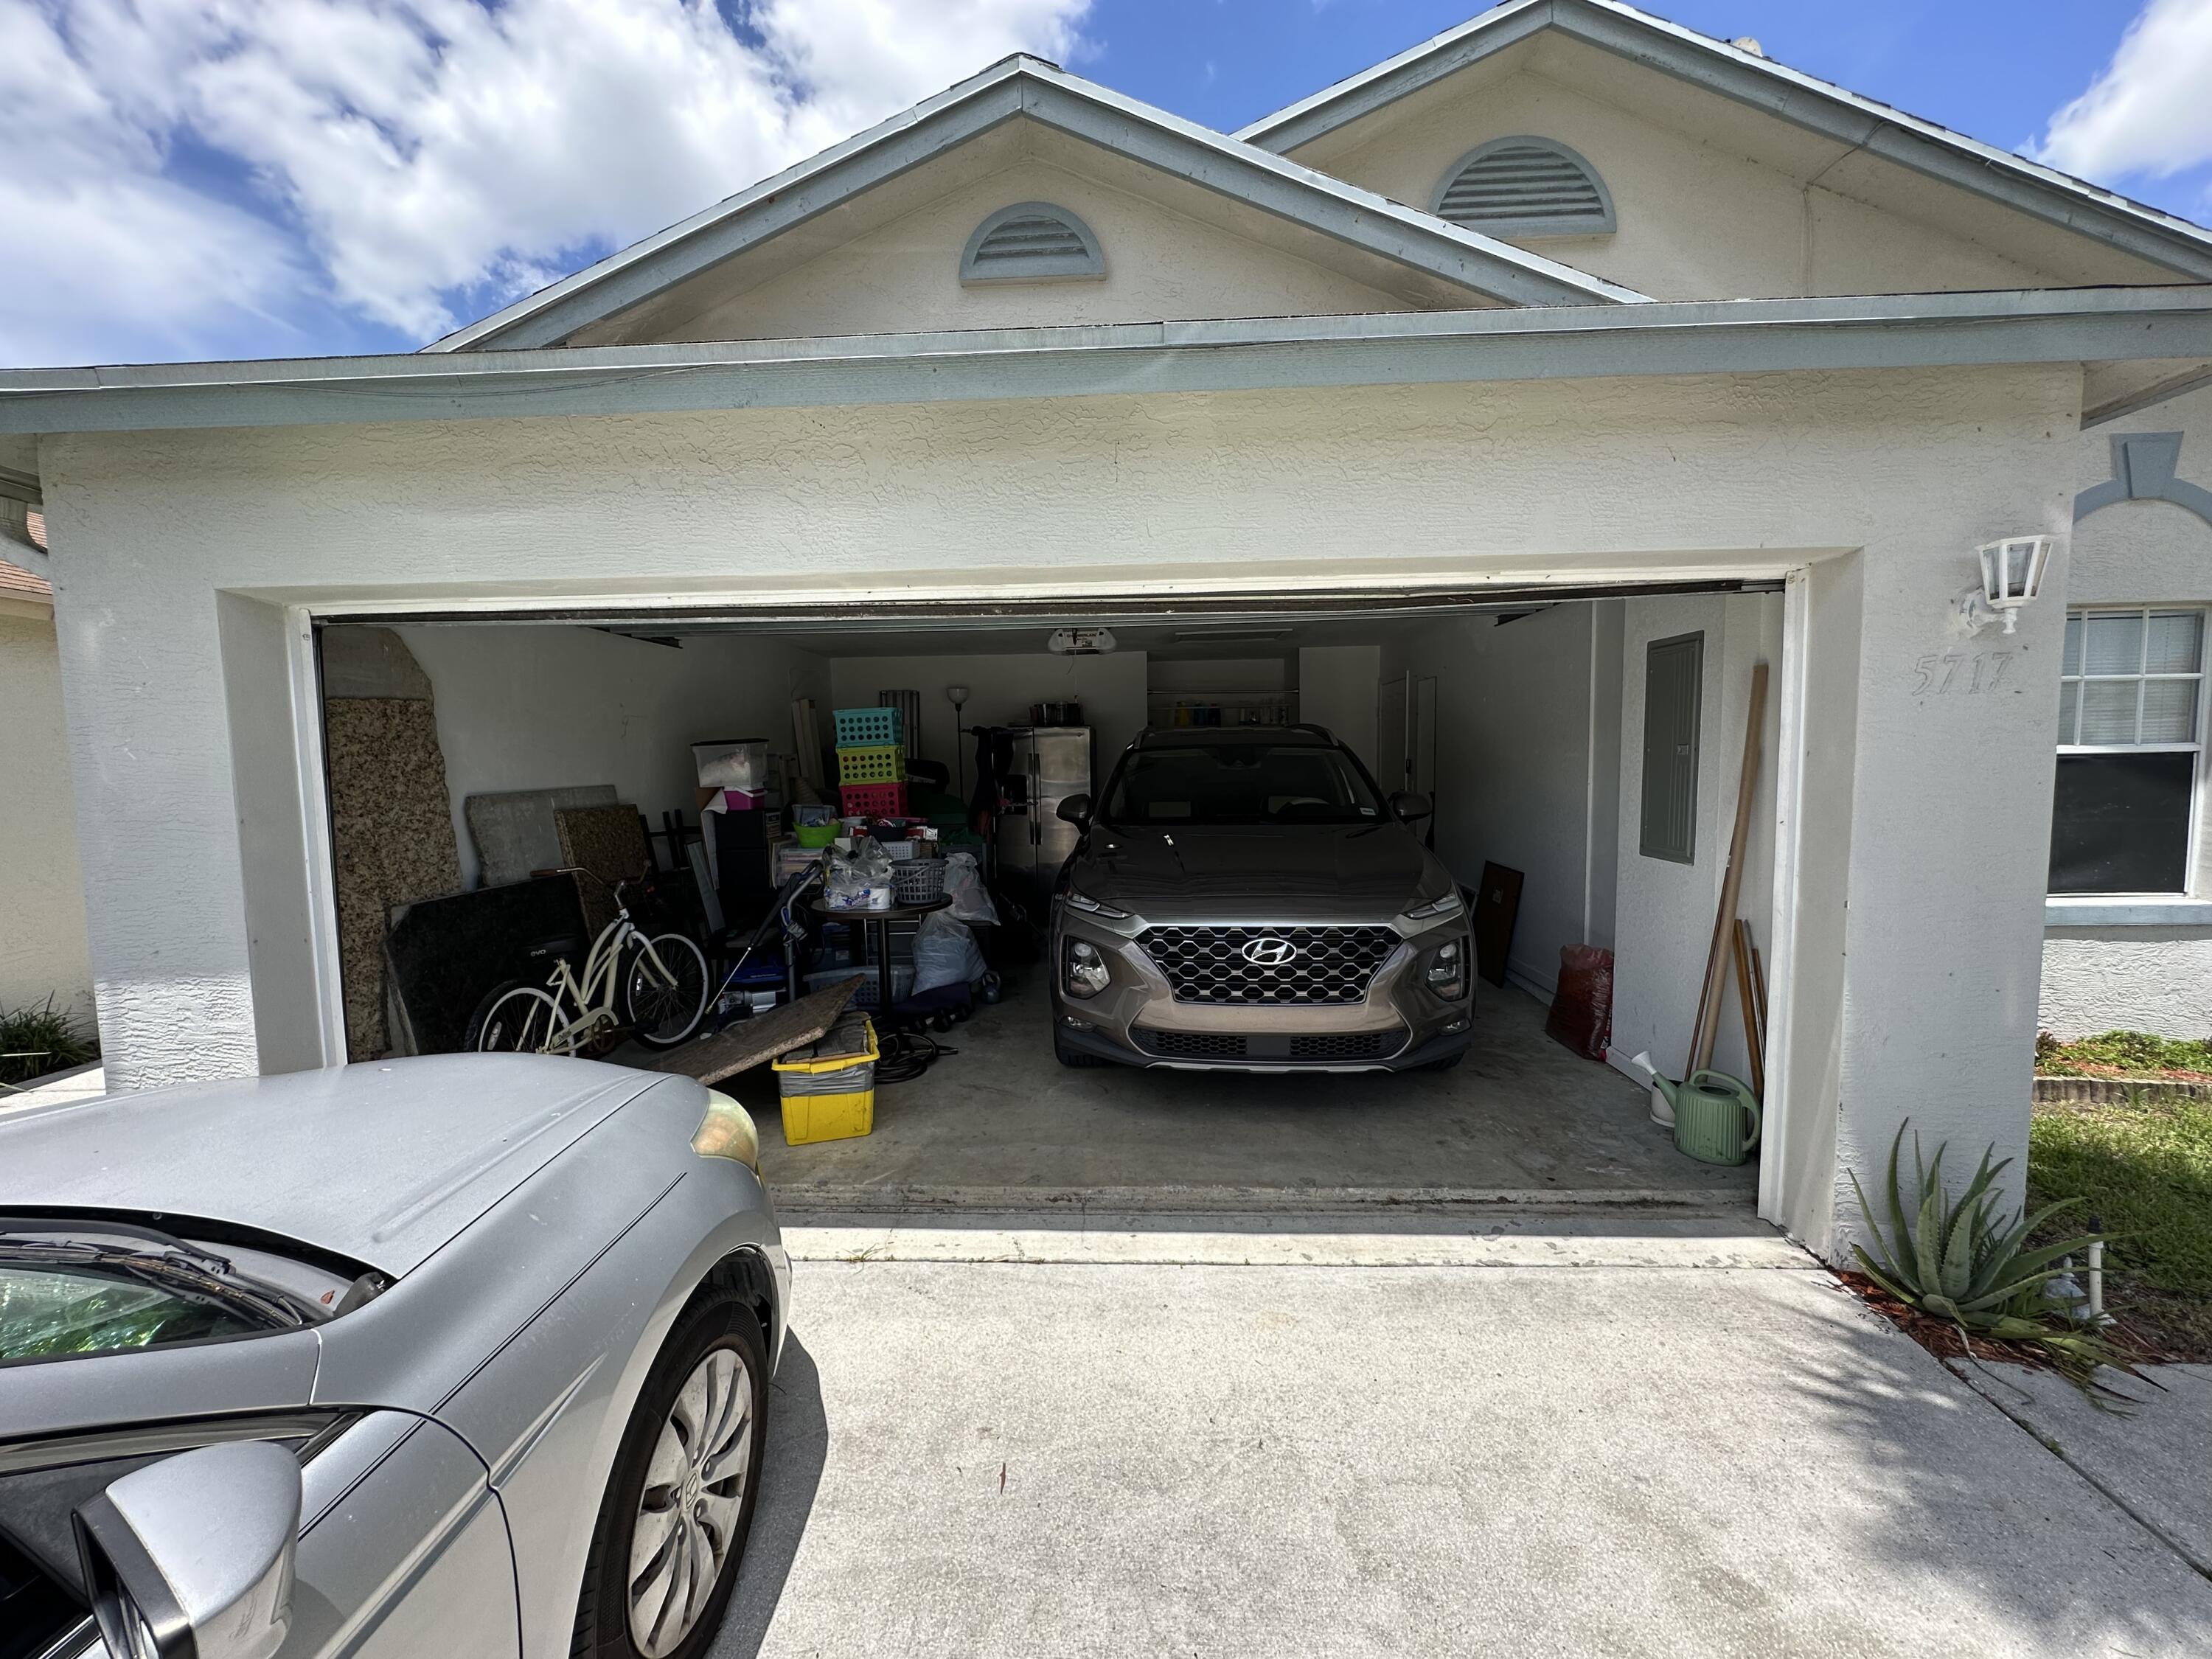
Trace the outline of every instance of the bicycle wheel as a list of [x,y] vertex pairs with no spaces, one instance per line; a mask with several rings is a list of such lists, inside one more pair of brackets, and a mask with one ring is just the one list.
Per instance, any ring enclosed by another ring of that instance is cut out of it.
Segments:
[[[671,933],[650,939],[652,955],[641,949],[630,960],[623,985],[627,1018],[638,1041],[650,1048],[670,1048],[685,1041],[696,1030],[705,1014],[709,992],[707,963],[701,948],[689,938]],[[655,969],[654,956],[666,972]]]
[[563,1024],[556,1000],[544,990],[520,985],[508,985],[495,989],[486,997],[471,1019],[466,1046],[471,1051],[488,1053],[553,1053],[552,1036]]

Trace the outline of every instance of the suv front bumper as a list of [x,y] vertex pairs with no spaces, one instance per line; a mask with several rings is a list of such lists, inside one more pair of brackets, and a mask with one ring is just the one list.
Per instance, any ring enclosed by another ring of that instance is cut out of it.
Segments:
[[[1436,1064],[1464,1051],[1472,1042],[1472,939],[1463,913],[1417,933],[1401,933],[1356,1001],[1180,1000],[1164,972],[1145,947],[1146,924],[1100,920],[1061,904],[1054,926],[1048,965],[1052,976],[1051,1009],[1057,1042],[1077,1054],[1139,1067],[1256,1073],[1401,1071]],[[1108,967],[1109,986],[1090,998],[1069,995],[1066,978],[1066,945],[1076,939],[1094,946]],[[1440,998],[1426,983],[1425,972],[1440,946],[1457,944],[1464,991],[1455,999]],[[1388,921],[1273,923],[1282,929],[1390,927]],[[1249,923],[1210,923],[1178,918],[1173,927],[1250,927]]]

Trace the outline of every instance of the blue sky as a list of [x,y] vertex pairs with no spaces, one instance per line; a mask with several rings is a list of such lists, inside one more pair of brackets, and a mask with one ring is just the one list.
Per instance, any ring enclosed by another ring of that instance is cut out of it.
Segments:
[[[37,233],[17,240],[0,276],[0,363],[103,362],[405,349],[718,198],[1017,49],[1037,52],[1124,92],[1224,130],[1236,127],[1468,18],[1480,0],[0,0],[0,216]],[[2212,0],[1658,0],[1661,15],[1710,34],[1758,37],[1770,57],[1990,142],[2033,154],[2201,222],[2212,214]]]

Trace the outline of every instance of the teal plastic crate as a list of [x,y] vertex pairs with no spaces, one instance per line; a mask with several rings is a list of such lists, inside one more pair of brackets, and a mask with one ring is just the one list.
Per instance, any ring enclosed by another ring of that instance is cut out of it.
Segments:
[[834,710],[837,748],[904,744],[902,711],[894,706]]

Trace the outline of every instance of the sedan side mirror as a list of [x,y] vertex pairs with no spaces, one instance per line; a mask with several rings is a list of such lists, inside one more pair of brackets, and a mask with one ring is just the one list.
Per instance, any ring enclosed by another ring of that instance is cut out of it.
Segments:
[[84,1578],[101,1638],[116,1659],[271,1659],[289,1632],[301,1499],[301,1468],[293,1453],[269,1442],[240,1441],[190,1450],[125,1474],[76,1510],[71,1519]]
[[1092,814],[1092,799],[1089,794],[1077,793],[1062,798],[1055,814],[1060,819],[1080,827],[1087,826]]
[[1402,791],[1391,794],[1389,804],[1393,812],[1401,823],[1410,823],[1431,817],[1434,810],[1431,797],[1418,792]]

